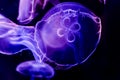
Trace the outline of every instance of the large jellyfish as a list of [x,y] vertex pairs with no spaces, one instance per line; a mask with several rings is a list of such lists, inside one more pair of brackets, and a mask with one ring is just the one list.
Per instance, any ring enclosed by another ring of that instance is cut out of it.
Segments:
[[[26,26],[18,25],[13,22],[5,17],[1,15],[0,16],[0,40],[1,38],[0,47],[0,51],[2,54],[11,55],[27,49],[31,50],[35,59],[34,61],[29,61],[20,63],[17,67],[16,70],[22,74],[27,75],[34,77],[38,77],[42,78],[42,77],[46,78],[50,78],[54,76],[54,69],[67,69],[72,67],[73,66],[83,63],[92,55],[96,48],[99,42],[101,35],[101,21],[99,17],[98,17],[92,12],[88,9],[82,5],[77,3],[71,2],[65,2],[59,4],[55,6],[46,13],[42,20],[37,22],[38,23],[34,26]],[[25,14],[29,13],[29,10],[25,12]]]
[[[62,69],[59,67],[64,66],[68,66],[67,68],[80,64],[84,62],[92,55],[96,48],[99,42],[101,34],[101,21],[99,17],[98,17],[92,12],[88,9],[82,5],[77,3],[71,2],[65,2],[57,5],[47,12],[45,16],[43,17],[41,21],[37,22],[36,26],[36,30],[35,32],[40,34],[36,34],[34,35],[41,36],[45,45],[46,49],[46,59],[44,59],[44,61],[51,64],[52,63],[58,64],[55,67],[55,69]],[[40,43],[38,39],[40,37],[36,37],[39,45]]]

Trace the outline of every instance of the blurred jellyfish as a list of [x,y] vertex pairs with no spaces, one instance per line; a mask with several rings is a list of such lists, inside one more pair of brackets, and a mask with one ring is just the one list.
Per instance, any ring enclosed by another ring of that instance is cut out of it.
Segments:
[[37,77],[38,78],[42,78],[40,79],[44,78],[49,79],[53,77],[54,75],[54,69],[50,66],[48,64],[41,62],[43,63],[40,63],[36,61],[28,61],[24,62],[18,65],[16,69],[16,71],[17,71],[22,74],[27,76],[31,76],[32,80],[34,80],[32,79]]
[[17,34],[16,31],[18,31],[17,25],[18,27],[18,25],[14,23],[2,15],[0,13],[0,53],[4,54],[9,55],[15,54],[23,50],[27,49],[28,48],[23,45],[17,45],[11,44],[12,39],[10,42],[11,37],[12,38],[18,37],[20,33]]
[[51,0],[20,0],[19,7],[19,9],[18,14],[19,12],[17,20],[21,23],[23,24],[27,24],[33,20],[38,14],[38,11],[37,13],[38,9],[44,9],[47,3],[49,2],[53,4],[54,5],[58,4],[59,2],[59,0],[53,0],[55,1]]
[[[101,34],[101,22],[100,18],[95,15],[95,14],[85,7],[80,4],[72,2],[66,2],[58,4],[49,11],[46,14],[42,19],[42,20],[37,23],[35,29],[35,34],[36,32],[37,36],[41,36],[45,45],[46,49],[46,59],[43,60],[51,64],[51,62],[52,62],[58,65],[54,68],[56,68],[62,69],[58,66],[68,66],[69,68],[78,64],[80,64],[84,62],[92,55],[96,48],[99,42]],[[38,42],[39,42],[38,37],[35,37]]]

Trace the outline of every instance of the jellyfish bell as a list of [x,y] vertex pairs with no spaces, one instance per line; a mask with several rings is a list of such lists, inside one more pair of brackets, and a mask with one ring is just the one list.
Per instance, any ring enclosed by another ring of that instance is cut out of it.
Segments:
[[27,62],[23,62],[17,66],[16,71],[24,75],[35,77],[40,78],[52,78],[54,75],[54,70],[51,66],[47,64],[42,62],[42,63],[35,61],[25,61]]
[[[71,2],[65,2],[57,5],[48,11],[42,19],[42,20],[37,23],[36,26],[36,35],[34,35],[41,36],[46,49],[46,57],[49,58],[47,62],[53,62],[57,64],[59,66],[72,66],[83,63],[84,62],[92,55],[96,48],[99,42],[101,35],[101,21],[99,17],[98,17],[91,11],[82,5],[77,3]],[[36,41],[37,40],[39,39],[36,37]]]

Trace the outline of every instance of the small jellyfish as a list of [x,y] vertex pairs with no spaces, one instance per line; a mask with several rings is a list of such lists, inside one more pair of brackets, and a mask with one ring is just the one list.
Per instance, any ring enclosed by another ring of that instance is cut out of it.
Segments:
[[[72,66],[83,63],[84,62],[92,55],[96,48],[100,40],[101,34],[101,19],[97,16],[94,13],[84,6],[78,3],[70,2],[64,2],[55,6],[46,13],[42,20],[37,23],[35,28],[36,32],[35,37],[37,34],[37,36],[41,36],[46,49],[46,57],[49,58],[47,62],[49,63],[53,62],[59,66]],[[39,43],[39,39],[36,37],[36,39]]]
[[40,11],[40,9],[44,9],[47,3],[49,2],[53,4],[54,5],[58,4],[59,2],[59,0],[53,0],[55,1],[51,0],[20,0],[19,4],[19,8],[17,20],[22,24],[27,24],[31,22],[38,14],[37,10],[38,12],[38,8]]
[[37,77],[38,78],[42,78],[40,79],[44,78],[49,79],[53,77],[54,75],[54,70],[51,66],[47,64],[42,62],[42,63],[35,61],[25,61],[27,62],[23,62],[17,66],[16,71],[24,75],[31,76],[33,78]]

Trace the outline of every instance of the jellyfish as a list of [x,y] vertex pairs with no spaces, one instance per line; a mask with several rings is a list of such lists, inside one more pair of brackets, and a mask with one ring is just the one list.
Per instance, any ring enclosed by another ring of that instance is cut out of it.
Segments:
[[17,66],[16,71],[17,71],[22,74],[27,76],[31,76],[31,80],[34,80],[34,78],[40,78],[43,79],[41,78],[49,79],[53,77],[54,75],[54,70],[51,66],[47,64],[42,62],[43,63],[40,63],[34,60],[30,61],[27,61],[23,62]]
[[[53,8],[48,11],[42,19],[43,20],[38,21],[35,26],[25,26],[16,24],[2,15],[0,15],[0,40],[1,38],[0,47],[0,52],[3,54],[10,55],[15,54],[21,51],[26,50],[31,50],[35,59],[36,60],[31,61],[23,62],[18,65],[16,69],[19,73],[33,77],[31,79],[33,80],[34,77],[46,78],[50,78],[54,76],[54,69],[59,70],[68,69],[76,65],[84,63],[94,52],[96,49],[100,40],[101,34],[101,27],[102,29],[101,23],[101,19],[97,16],[90,10],[84,6],[78,3],[72,2],[64,2],[54,6]],[[33,7],[33,5],[29,4],[29,0],[28,2],[29,6],[25,9],[21,9],[19,13],[21,16],[21,20],[26,23],[32,20],[35,17],[29,18],[34,13],[31,14],[32,9],[29,7]],[[21,0],[20,4],[24,3]],[[25,14],[27,17],[22,16]],[[34,4],[31,2],[30,2],[30,3]],[[27,14],[30,13],[29,15]]]
[[44,9],[47,3],[49,2],[53,4],[54,5],[58,4],[59,2],[59,0],[53,0],[55,1],[51,0],[20,0],[19,4],[19,8],[17,20],[22,24],[27,24],[31,22],[38,14],[37,10],[38,12],[38,8],[40,11],[40,9]]
[[[56,69],[68,69],[72,67],[73,66],[84,63],[94,52],[100,40],[101,34],[101,19],[97,16],[90,10],[84,6],[78,3],[72,2],[64,2],[57,5],[48,11],[42,19],[41,21],[37,22],[35,29],[36,29],[35,33],[37,33],[34,35],[41,36],[45,45],[46,51],[46,57],[43,61],[49,64],[55,64],[57,65],[53,67]],[[34,38],[38,41],[38,44],[40,44],[38,36]]]

